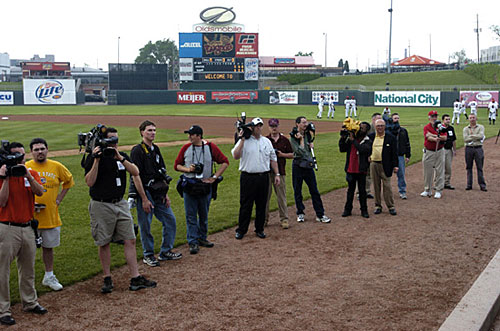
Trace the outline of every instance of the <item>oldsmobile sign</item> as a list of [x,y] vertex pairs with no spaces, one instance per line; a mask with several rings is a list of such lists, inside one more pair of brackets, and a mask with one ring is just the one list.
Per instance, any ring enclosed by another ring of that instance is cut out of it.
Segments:
[[440,92],[438,91],[425,92],[415,91],[376,91],[374,94],[374,105],[377,106],[425,106],[440,107]]
[[240,24],[233,23],[236,17],[236,15],[233,10],[233,7],[228,8],[226,7],[210,7],[203,10],[200,14],[200,19],[204,22],[202,23],[193,25],[193,32],[216,33],[237,33],[244,32],[244,26]]

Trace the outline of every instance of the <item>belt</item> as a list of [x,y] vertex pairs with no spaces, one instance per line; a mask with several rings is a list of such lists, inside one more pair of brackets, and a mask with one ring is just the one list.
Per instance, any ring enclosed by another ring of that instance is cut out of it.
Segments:
[[0,221],[1,224],[20,227],[27,227],[31,225],[31,221],[29,221],[25,223],[21,223]]
[[117,203],[121,201],[123,199],[121,198],[112,198],[108,199],[92,199],[92,200],[105,203]]
[[242,175],[243,174],[251,176],[261,176],[269,174],[269,172],[252,173],[250,173],[242,171]]
[[381,161],[372,161],[372,162],[381,164],[383,162]]
[[468,148],[482,148],[482,145],[478,145],[480,146],[465,146]]

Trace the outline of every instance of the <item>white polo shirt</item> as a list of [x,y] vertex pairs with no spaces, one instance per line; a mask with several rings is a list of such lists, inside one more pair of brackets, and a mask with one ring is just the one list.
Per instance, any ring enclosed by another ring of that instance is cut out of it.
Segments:
[[[258,140],[252,135],[250,138],[245,140],[241,155],[239,166],[239,171],[251,173],[257,173],[268,172],[270,169],[270,160],[277,161],[277,157],[271,142],[267,137],[261,136]],[[242,140],[240,138],[231,151],[234,158],[234,150],[241,144]]]

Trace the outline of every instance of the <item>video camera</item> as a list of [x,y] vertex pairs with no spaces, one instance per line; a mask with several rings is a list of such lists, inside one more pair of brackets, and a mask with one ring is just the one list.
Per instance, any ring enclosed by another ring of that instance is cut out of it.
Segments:
[[[313,142],[315,138],[315,134],[316,130],[315,126],[313,122],[309,122],[305,130],[304,134],[308,136],[308,138],[309,142]],[[299,133],[297,126],[295,126],[290,133],[291,137],[296,138],[296,134]],[[311,134],[312,132],[312,136]]]
[[110,158],[114,156],[115,152],[113,148],[110,148],[110,146],[118,143],[118,137],[106,137],[106,132],[107,126],[100,124],[98,124],[87,133],[78,133],[78,144],[81,152],[82,148],[85,147],[85,152],[91,154],[93,153],[94,148],[99,146],[101,148],[103,157]]
[[246,113],[242,111],[240,120],[239,118],[235,124],[236,128],[235,139],[235,144],[239,139],[239,134],[240,130],[243,130],[243,135],[242,135],[245,139],[249,139],[252,134],[252,132],[251,128],[255,126],[252,122],[246,123]]
[[351,131],[355,136],[360,129],[360,124],[361,122],[350,117],[347,117],[343,122],[342,128],[339,134],[343,137],[348,137]]
[[444,133],[448,131],[446,127],[443,125],[441,121],[437,120],[436,120],[433,125],[434,130],[436,130],[439,134]]
[[14,153],[9,152],[9,141],[5,140],[1,140],[0,155],[0,167],[6,164],[6,176],[19,177],[26,175],[26,168],[21,164],[25,155],[18,152]]
[[385,113],[383,117],[383,118],[386,123],[386,127],[385,130],[390,133],[397,136],[400,129],[400,125],[399,122],[394,123],[392,117],[388,117]]

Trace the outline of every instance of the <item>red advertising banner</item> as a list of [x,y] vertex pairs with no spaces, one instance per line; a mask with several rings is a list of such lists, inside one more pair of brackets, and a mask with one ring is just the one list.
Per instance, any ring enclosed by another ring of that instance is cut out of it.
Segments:
[[224,100],[228,100],[234,103],[235,101],[240,100],[248,100],[251,102],[254,100],[258,99],[258,92],[254,91],[222,91],[220,92],[212,92],[212,100],[216,100],[216,102],[219,102]]
[[499,100],[499,92],[497,91],[460,91],[460,100],[462,100],[462,97],[465,102],[466,106],[468,106],[471,101],[476,101],[477,103],[477,107],[483,108],[487,108],[489,103],[494,99],[497,101]]
[[177,103],[180,104],[194,104],[192,103],[199,104],[205,104],[206,102],[206,92],[177,92]]
[[240,57],[247,58],[258,57],[258,33],[235,33],[236,38],[236,42],[235,47],[236,48],[235,57]]

